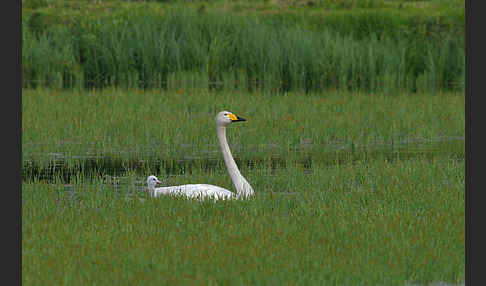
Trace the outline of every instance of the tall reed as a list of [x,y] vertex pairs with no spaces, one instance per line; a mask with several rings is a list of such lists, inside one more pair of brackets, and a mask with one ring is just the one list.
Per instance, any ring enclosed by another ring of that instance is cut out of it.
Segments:
[[453,36],[447,37],[441,41],[395,36],[391,37],[369,33],[367,37],[340,34],[328,29],[317,32],[297,26],[272,24],[257,17],[229,15],[214,12],[204,13],[179,8],[167,11],[164,15],[137,10],[119,15],[105,17],[62,28],[50,28],[42,33],[36,33],[27,26],[23,27],[23,87],[54,87],[71,88],[81,84],[86,88],[120,87],[135,88],[158,88],[167,89],[191,87],[214,89],[281,92],[296,91],[312,92],[333,89],[371,91],[415,91],[460,90],[464,77],[464,39]]

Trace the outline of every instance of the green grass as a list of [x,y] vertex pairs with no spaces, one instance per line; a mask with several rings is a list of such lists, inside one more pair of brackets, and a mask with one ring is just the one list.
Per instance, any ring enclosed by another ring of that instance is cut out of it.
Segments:
[[[452,160],[445,156],[435,159],[419,158],[389,162],[381,160],[362,160],[353,164],[340,164],[329,167],[313,167],[311,174],[296,166],[272,171],[262,168],[246,171],[245,175],[254,186],[257,196],[247,201],[209,203],[166,198],[152,199],[142,192],[127,197],[129,186],[120,186],[117,193],[107,181],[83,177],[73,180],[74,192],[65,191],[60,181],[51,185],[39,181],[23,182],[22,190],[22,281],[24,285],[149,284],[169,285],[220,284],[243,285],[254,284],[319,285],[405,285],[415,283],[422,285],[437,281],[459,283],[464,281],[465,249],[464,160]],[[172,183],[205,182],[230,187],[228,175],[223,171],[212,173],[200,172],[171,179]],[[146,179],[129,175],[127,181]]]
[[[400,91],[413,92],[464,91],[465,66],[464,53],[464,11],[456,8],[438,9],[427,8],[434,14],[425,13],[420,9],[411,11],[395,8],[386,10],[352,9],[339,10],[322,8],[297,12],[284,11],[277,13],[240,13],[217,10],[221,3],[206,11],[197,10],[193,5],[186,6],[151,3],[108,2],[95,5],[97,12],[84,9],[83,3],[75,1],[65,7],[50,7],[24,11],[22,31],[22,54],[23,88],[45,87],[54,88],[95,88],[114,87],[175,89],[186,86],[215,89],[282,92],[295,91],[313,92],[333,89],[374,92]],[[122,6],[110,7],[114,3]]]
[[[201,90],[181,90],[177,92],[112,90],[72,92],[45,90],[24,90],[22,97],[22,155],[25,167],[28,161],[34,161],[45,166],[58,157],[75,166],[85,156],[120,159],[120,164],[136,161],[163,161],[209,159],[221,160],[221,156],[215,132],[214,116],[221,110],[229,110],[248,119],[248,122],[230,125],[227,136],[234,155],[242,160],[263,161],[281,157],[286,160],[301,160],[310,157],[314,162],[328,161],[329,153],[341,150],[379,149],[391,145],[400,146],[408,142],[425,142],[454,137],[464,137],[464,96],[460,94],[396,94],[364,94],[333,92],[320,95],[307,95],[292,93],[278,96],[271,94],[211,93]],[[465,155],[462,144],[452,152],[460,157]],[[437,148],[447,148],[439,142]]]
[[[464,141],[452,142],[451,137],[464,137],[464,96],[460,94],[376,94],[329,92],[324,94],[218,93],[189,89],[173,92],[107,89],[100,91],[59,91],[38,89],[22,91],[22,149],[24,177],[22,187],[22,282],[27,285],[145,284],[180,285],[236,284],[403,285],[443,282],[463,283],[465,263]],[[244,175],[255,189],[256,196],[250,200],[212,203],[167,198],[151,199],[146,192],[136,191],[149,174],[156,174],[166,186],[190,183],[208,183],[234,190],[223,164],[214,129],[216,113],[225,108],[249,120],[228,127],[228,140]],[[111,170],[100,168],[86,172],[86,160],[94,156],[113,161],[122,170],[114,176]],[[55,158],[65,160],[73,173],[66,178],[50,164]],[[54,171],[48,178],[28,172],[34,162]],[[160,168],[152,163],[157,161],[167,163]]]

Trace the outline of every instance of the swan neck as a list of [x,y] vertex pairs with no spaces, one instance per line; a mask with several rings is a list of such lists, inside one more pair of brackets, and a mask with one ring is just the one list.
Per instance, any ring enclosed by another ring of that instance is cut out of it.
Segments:
[[234,182],[233,176],[237,174],[241,175],[235,161],[233,157],[226,138],[226,128],[223,126],[218,126],[217,129],[217,133],[219,141],[222,151],[224,160],[228,170]]
[[238,197],[242,196],[251,196],[253,193],[253,189],[246,180],[241,174],[233,157],[226,138],[226,128],[223,126],[217,126],[217,133],[223,156],[228,172],[231,178],[236,189],[237,195]]

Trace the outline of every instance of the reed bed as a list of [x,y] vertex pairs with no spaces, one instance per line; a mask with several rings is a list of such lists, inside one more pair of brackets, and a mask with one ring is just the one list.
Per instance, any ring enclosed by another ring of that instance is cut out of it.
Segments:
[[337,20],[318,30],[301,25],[275,18],[265,21],[262,17],[229,13],[208,12],[200,13],[193,9],[165,9],[163,13],[137,9],[82,21],[69,25],[48,25],[39,31],[28,17],[24,21],[22,36],[22,52],[23,88],[47,87],[52,88],[104,88],[108,87],[174,90],[181,87],[206,88],[213,90],[239,90],[283,93],[291,91],[315,92],[333,89],[372,92],[419,92],[464,91],[465,67],[464,37],[455,33],[437,34],[424,34],[419,31],[384,31],[386,27],[395,27],[393,20],[377,21],[383,18],[378,14],[374,16],[370,14],[356,15],[362,28],[348,27],[350,32],[341,33],[336,27],[341,25]]

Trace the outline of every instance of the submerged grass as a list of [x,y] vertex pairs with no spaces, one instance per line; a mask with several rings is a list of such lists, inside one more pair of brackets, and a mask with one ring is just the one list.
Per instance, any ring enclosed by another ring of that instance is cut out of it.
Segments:
[[[22,188],[22,283],[28,285],[64,284],[77,285],[114,283],[119,285],[148,284],[230,284],[234,285],[263,284],[386,285],[426,284],[438,281],[457,283],[464,281],[465,240],[464,211],[464,161],[445,156],[431,160],[421,157],[403,161],[363,160],[350,164],[340,164],[330,167],[314,167],[310,173],[298,166],[272,170],[262,168],[245,171],[245,175],[255,188],[257,196],[247,201],[209,203],[166,198],[152,199],[144,192],[132,192],[127,184],[116,191],[106,180],[79,176],[71,181],[71,189],[66,190],[61,179],[53,185],[38,181],[24,182]],[[205,182],[228,187],[229,176],[222,170],[214,173],[200,172],[166,179],[165,174],[156,174],[172,183]],[[128,181],[145,180],[129,174]]]

